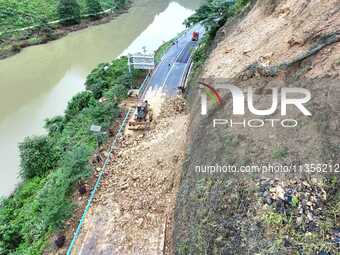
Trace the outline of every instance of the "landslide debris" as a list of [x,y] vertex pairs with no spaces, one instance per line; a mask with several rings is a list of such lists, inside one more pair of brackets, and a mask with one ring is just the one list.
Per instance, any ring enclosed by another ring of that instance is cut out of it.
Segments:
[[183,98],[168,99],[163,105],[160,114],[150,130],[144,133],[139,133],[135,135],[125,136],[120,142],[119,149],[115,153],[112,161],[106,173],[100,189],[96,195],[94,203],[84,223],[81,234],[74,249],[73,254],[164,254],[172,254],[172,234],[173,216],[177,190],[180,182],[182,166],[185,153],[185,147],[188,118]]
[[[298,109],[289,108],[286,118],[298,120],[298,127],[286,129],[281,125],[272,126],[267,125],[262,128],[250,128],[239,125],[214,128],[212,124],[214,119],[232,119],[239,124],[244,120],[260,118],[248,112],[243,116],[232,116],[232,94],[220,91],[223,98],[221,107],[211,106],[208,116],[200,116],[201,106],[198,81],[194,82],[190,93],[192,104],[189,139],[189,149],[184,168],[182,181],[177,200],[174,237],[178,254],[339,254],[340,206],[339,173],[329,171],[333,167],[340,163],[340,117],[339,98],[340,70],[339,66],[340,54],[339,31],[340,23],[339,0],[319,1],[266,0],[253,2],[248,12],[228,22],[220,29],[212,45],[216,45],[203,68],[203,74],[199,78],[213,84],[217,80],[231,83],[246,92],[249,86],[255,89],[254,101],[257,109],[268,109],[272,101],[271,88],[298,87],[309,89],[313,98],[306,106],[314,115],[310,117],[303,116]],[[301,166],[322,163],[329,165],[327,174],[293,173],[220,173],[198,172],[196,167],[209,166],[255,166],[273,164],[284,166]],[[282,119],[280,108],[273,114],[267,117],[271,119]]]

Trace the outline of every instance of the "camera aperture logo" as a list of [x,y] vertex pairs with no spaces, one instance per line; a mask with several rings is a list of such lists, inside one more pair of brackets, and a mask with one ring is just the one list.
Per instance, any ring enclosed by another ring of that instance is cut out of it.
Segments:
[[[213,119],[213,125],[216,129],[217,126],[252,128],[259,128],[267,126],[274,127],[279,126],[286,128],[293,128],[298,126],[298,120],[289,118],[287,118],[287,106],[290,105],[296,107],[303,116],[312,116],[312,114],[305,105],[311,100],[311,95],[310,91],[304,88],[294,88],[290,87],[276,88],[272,88],[271,99],[271,106],[266,109],[257,109],[254,102],[254,88],[248,87],[245,93],[239,88],[226,82],[213,85],[203,82],[198,82],[201,86],[201,115],[208,115],[208,102],[209,102],[216,107],[222,107],[222,97],[219,91],[224,90],[231,93],[232,97],[232,103],[233,107],[232,112],[233,116],[244,116],[246,111],[246,106],[250,113],[256,116],[260,116],[259,118],[238,120],[232,119]],[[279,110],[281,118],[264,118],[274,114]]]

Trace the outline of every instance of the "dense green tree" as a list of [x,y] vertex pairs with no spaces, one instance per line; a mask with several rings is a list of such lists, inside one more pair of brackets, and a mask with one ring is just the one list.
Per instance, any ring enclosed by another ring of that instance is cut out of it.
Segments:
[[230,1],[220,0],[208,0],[206,4],[202,5],[196,12],[185,21],[186,26],[191,26],[199,22],[202,22],[209,27],[219,26],[225,22],[227,18],[236,14],[242,10],[251,0],[235,0],[234,2]]
[[114,9],[120,9],[124,7],[126,5],[127,1],[128,0],[115,0],[113,1],[114,5]]
[[78,4],[77,0],[59,0],[58,11],[59,16],[63,21],[62,23],[65,25],[69,25],[76,24],[80,23],[81,17],[80,5]]
[[87,78],[86,85],[86,89],[92,91],[96,100],[103,96],[103,91],[111,88],[117,84],[122,82],[122,76],[127,76],[128,62],[126,56],[116,60],[110,64],[101,64],[95,69],[91,73]]
[[96,104],[96,102],[94,98],[93,93],[89,91],[83,91],[74,96],[68,104],[67,108],[65,111],[65,117],[66,121],[68,121],[81,112],[83,109]]
[[90,14],[94,14],[92,15],[97,16],[96,14],[100,13],[102,10],[102,8],[98,0],[86,0],[87,7],[88,9],[88,13]]
[[65,120],[66,119],[62,116],[55,116],[55,117],[48,119],[45,120],[45,124],[44,128],[49,132],[49,135],[57,134],[61,134],[64,128]]
[[21,161],[20,165],[21,167],[21,171],[20,173],[23,178],[28,179],[32,178],[36,176],[43,176],[51,170],[57,165],[58,157],[58,153],[53,147],[51,142],[47,136],[35,136],[31,137],[26,137],[23,142],[19,144],[19,148]]

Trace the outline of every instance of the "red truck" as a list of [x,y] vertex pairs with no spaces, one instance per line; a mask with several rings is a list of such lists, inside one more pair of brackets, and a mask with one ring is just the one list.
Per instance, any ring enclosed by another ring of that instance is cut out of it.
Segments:
[[192,35],[192,41],[198,41],[199,37],[199,33],[197,32],[193,32]]

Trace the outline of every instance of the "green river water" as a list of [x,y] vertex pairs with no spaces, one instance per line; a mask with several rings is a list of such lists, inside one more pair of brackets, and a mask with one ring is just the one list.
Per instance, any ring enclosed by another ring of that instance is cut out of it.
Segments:
[[18,177],[19,169],[19,155],[17,145],[27,136],[44,134],[43,124],[45,119],[63,113],[70,98],[78,92],[84,89],[84,83],[89,72],[100,63],[110,61],[118,56],[141,51],[144,46],[149,51],[156,50],[163,42],[169,40],[184,29],[183,21],[204,1],[200,0],[178,0],[174,1],[160,0],[135,0],[129,12],[118,17],[109,23],[92,27],[72,33],[65,37],[47,44],[24,49],[21,53],[7,59],[0,61],[0,169],[0,196],[8,196],[20,181]]

